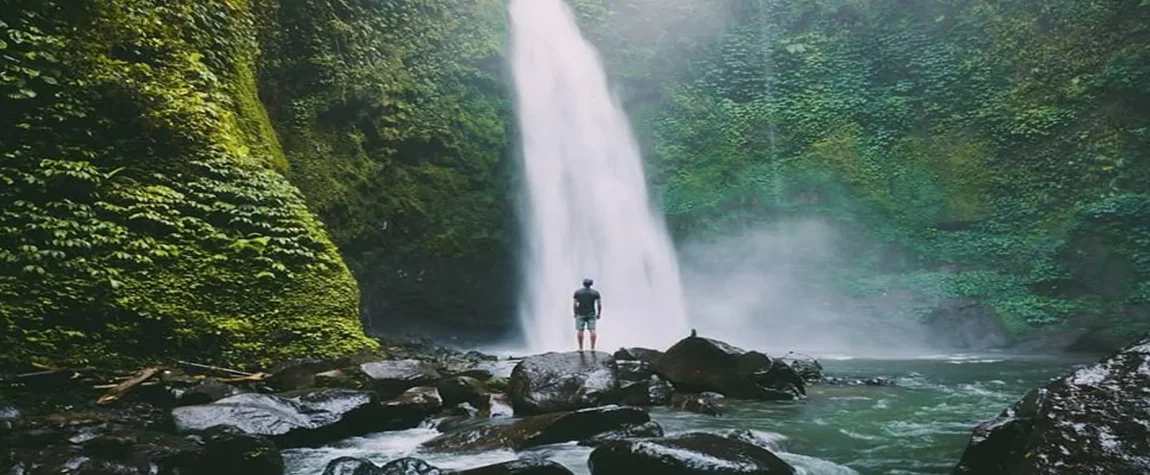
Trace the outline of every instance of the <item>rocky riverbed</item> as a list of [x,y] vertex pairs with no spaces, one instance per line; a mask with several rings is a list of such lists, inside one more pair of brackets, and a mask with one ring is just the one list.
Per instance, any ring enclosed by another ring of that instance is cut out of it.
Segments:
[[[47,473],[212,473],[279,474],[285,471],[283,450],[298,456],[350,438],[422,431],[410,452],[420,458],[330,457],[314,474],[571,474],[571,460],[548,460],[548,447],[581,446],[587,472],[596,475],[643,473],[692,474],[719,473],[787,474],[808,472],[801,457],[780,451],[778,442],[738,428],[739,418],[728,415],[749,405],[821,404],[807,399],[811,388],[874,391],[889,389],[896,379],[862,374],[826,374],[820,361],[799,355],[770,356],[706,338],[687,337],[664,352],[635,348],[604,352],[547,353],[508,361],[480,353],[449,350],[420,340],[390,342],[388,354],[288,362],[251,377],[212,376],[183,368],[165,368],[153,379],[105,405],[93,403],[102,393],[72,371],[5,380],[4,401],[0,401],[0,473],[30,474]],[[1145,473],[1148,457],[1145,443],[1129,440],[1122,434],[1145,433],[1146,405],[1133,396],[1148,389],[1149,339],[1097,364],[1036,390],[995,420],[979,426],[955,474],[1064,473],[1050,470],[1071,466],[1090,470],[1075,473]],[[729,430],[666,430],[665,421],[675,412],[725,420]],[[474,455],[472,463],[452,469],[433,466],[441,454]],[[488,453],[523,454],[520,460],[482,460]]]

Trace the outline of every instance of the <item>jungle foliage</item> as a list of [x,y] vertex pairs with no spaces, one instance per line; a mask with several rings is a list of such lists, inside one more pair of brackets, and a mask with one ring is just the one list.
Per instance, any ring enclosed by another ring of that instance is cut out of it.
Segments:
[[1120,340],[1150,327],[1145,295],[1150,281],[1150,211],[1150,3],[1140,0],[934,0],[930,1],[784,0],[572,0],[619,83],[653,166],[651,170],[677,238],[704,239],[769,222],[815,216],[829,219],[853,237],[855,260],[826,273],[844,294],[860,296],[911,293],[922,296],[923,306],[908,309],[908,317],[926,318],[939,300],[962,298],[993,307],[1013,333],[1086,325]]
[[371,347],[358,322],[358,287],[323,228],[298,191],[283,175],[289,166],[256,91],[256,18],[245,1],[63,0],[13,0],[0,7],[0,249],[0,363],[106,364],[143,359],[183,358],[247,366],[294,357],[342,354]]
[[278,130],[290,167],[287,175],[304,193],[310,207],[320,215],[362,285],[368,322],[392,329],[428,319],[464,323],[507,322],[514,279],[504,269],[513,262],[507,230],[513,227],[507,164],[510,118],[503,59],[505,4],[503,0],[255,0],[261,18],[260,94]]

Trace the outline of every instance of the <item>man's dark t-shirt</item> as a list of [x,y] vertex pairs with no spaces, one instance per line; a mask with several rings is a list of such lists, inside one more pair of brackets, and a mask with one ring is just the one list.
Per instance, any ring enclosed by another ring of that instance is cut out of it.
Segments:
[[586,288],[581,288],[574,293],[574,298],[577,304],[576,307],[576,315],[583,316],[591,316],[595,315],[595,311],[594,307],[595,301],[600,300],[600,294],[597,290]]

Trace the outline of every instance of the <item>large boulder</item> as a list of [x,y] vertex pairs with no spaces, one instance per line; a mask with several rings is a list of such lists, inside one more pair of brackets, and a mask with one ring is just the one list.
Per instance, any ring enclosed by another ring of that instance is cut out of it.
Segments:
[[806,383],[811,384],[824,381],[823,367],[817,359],[806,355],[791,352],[784,356],[781,360],[792,368]]
[[338,389],[321,389],[285,393],[277,395],[250,393],[236,395],[209,404],[179,407],[172,410],[171,414],[178,432],[187,432],[203,430],[219,425],[231,425],[246,433],[271,437],[282,447],[304,446],[322,443],[376,431],[388,429],[386,421],[382,416],[382,409],[375,392]]
[[953,473],[957,475],[1050,475],[1071,473],[1085,475],[1150,473],[1150,390],[1150,334],[1138,342],[1093,365],[1083,368],[1034,390],[994,419],[983,423],[974,430],[970,443]]
[[662,437],[665,435],[662,427],[656,421],[652,421],[642,424],[630,425],[626,427],[616,430],[599,434],[587,439],[580,441],[578,445],[594,447],[601,445],[611,441],[628,439]]
[[792,475],[796,473],[793,467],[765,448],[743,441],[707,433],[690,433],[674,437],[612,441],[599,446],[591,453],[588,464],[592,475],[630,475],[644,473],[667,475],[743,474],[764,475]]
[[444,406],[455,406],[462,403],[466,403],[477,408],[484,406],[487,402],[487,398],[490,392],[486,386],[479,380],[466,376],[457,376],[444,379],[437,383],[436,387],[443,399]]
[[790,365],[757,352],[749,352],[717,340],[693,336],[679,341],[652,364],[658,373],[667,377],[682,392],[699,392],[714,391],[732,398],[770,400],[789,400],[805,397],[805,381]]
[[639,361],[647,363],[652,363],[662,355],[663,353],[657,350],[635,347],[633,348],[621,348],[614,353],[613,356],[617,361]]
[[652,366],[645,362],[637,360],[615,360],[612,364],[618,387],[618,400],[624,404],[634,406],[662,406],[670,404],[674,389],[670,383],[656,374]]
[[394,399],[382,403],[381,414],[377,422],[382,427],[392,430],[407,429],[416,427],[433,415],[437,413],[444,407],[443,400],[436,388],[430,387],[417,387],[409,389]]
[[358,366],[359,377],[366,379],[365,387],[375,391],[384,399],[395,397],[412,387],[432,385],[443,377],[436,365],[416,360],[395,360],[393,361],[380,361],[365,363]]
[[426,449],[457,452],[467,452],[506,448],[517,450],[551,444],[588,439],[600,434],[625,429],[650,422],[650,416],[644,411],[631,407],[607,406],[560,413],[554,413],[523,418],[507,423],[475,426],[465,425],[454,431],[450,432],[424,443]]
[[571,471],[559,463],[547,459],[527,458],[455,472],[447,472],[451,475],[574,475]]
[[574,352],[560,353],[553,352],[525,358],[513,369],[508,390],[516,415],[535,415],[600,406],[618,402],[617,383],[612,366],[613,358],[608,354],[600,352]]
[[351,457],[339,457],[329,462],[322,475],[442,475],[443,471],[420,459],[407,457],[391,461],[382,466],[377,466],[368,460]]

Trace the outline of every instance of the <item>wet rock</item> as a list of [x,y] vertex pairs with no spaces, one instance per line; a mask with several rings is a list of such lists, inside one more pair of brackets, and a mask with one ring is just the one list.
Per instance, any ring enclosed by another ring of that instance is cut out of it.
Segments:
[[1085,475],[1150,473],[1150,408],[1150,334],[1136,343],[1095,364],[1078,370],[1032,391],[997,417],[978,426],[974,431],[968,446],[953,473],[957,475],[1050,475],[1071,473]]
[[8,404],[0,401],[0,421],[11,420],[21,417],[22,413],[18,408],[13,405]]
[[574,475],[571,471],[562,465],[550,460],[531,458],[527,458],[476,468],[455,472],[448,472],[444,475]]
[[634,348],[621,348],[615,352],[613,356],[616,360],[623,361],[639,361],[651,364],[663,354],[663,353],[657,350],[636,347]]
[[403,458],[391,461],[381,467],[374,464],[368,460],[350,457],[340,457],[329,462],[322,475],[440,475],[444,472],[422,460],[415,458]]
[[509,396],[503,393],[493,393],[488,396],[487,408],[481,410],[485,415],[492,418],[509,417],[514,415]]
[[437,383],[436,387],[443,399],[444,406],[454,406],[462,403],[466,403],[476,407],[480,406],[486,403],[486,397],[490,392],[483,383],[476,379],[465,376],[457,376],[444,379]]
[[315,389],[273,395],[248,393],[229,397],[210,404],[179,407],[171,411],[177,430],[184,432],[203,430],[219,425],[231,425],[246,433],[271,437],[279,446],[288,447],[312,445],[371,432],[389,429],[376,395],[372,392],[338,389]]
[[471,378],[480,381],[486,381],[495,376],[489,369],[473,368],[451,375],[454,376],[458,376]]
[[641,424],[631,425],[621,429],[603,433],[584,440],[579,442],[579,445],[586,446],[597,446],[611,441],[628,439],[662,437],[664,436],[664,432],[661,426],[657,422],[652,421]]
[[477,366],[473,369],[489,371],[493,377],[506,379],[510,378],[514,369],[523,359],[509,359],[507,360],[503,360],[483,362],[476,365]]
[[435,450],[467,452],[504,448],[519,450],[544,445],[588,439],[602,433],[620,430],[650,422],[650,417],[646,412],[636,408],[609,406],[528,417],[504,424],[489,424],[476,427],[466,427],[425,442],[424,447]]
[[658,373],[668,378],[678,390],[686,392],[717,392],[733,398],[767,400],[789,400],[805,397],[805,383],[795,370],[782,361],[776,361],[761,353],[746,351],[717,340],[699,337],[688,337],[678,342],[654,362],[653,366]]
[[323,475],[378,475],[381,468],[367,460],[353,457],[340,457],[330,461],[324,470]]
[[266,437],[246,433],[232,426],[216,426],[200,434],[206,446],[206,458],[202,473],[208,474],[241,473],[245,475],[281,475],[284,471],[283,459],[275,443]]
[[706,433],[692,433],[674,437],[612,441],[598,447],[592,452],[588,462],[592,475],[630,475],[644,473],[667,475],[737,474],[774,475],[792,475],[796,473],[794,468],[767,449],[741,441]]
[[619,389],[619,399],[623,404],[635,406],[661,406],[670,404],[674,389],[670,383],[657,375],[651,365],[642,361],[634,360],[617,360],[611,363]]
[[678,409],[701,414],[715,416],[719,416],[725,414],[725,409],[722,403],[723,395],[715,393],[706,392],[698,394],[677,393],[673,396],[671,406]]
[[399,360],[395,361],[378,361],[359,365],[358,370],[367,378],[367,387],[377,392],[384,398],[392,398],[413,387],[432,385],[442,377],[435,365],[417,360]]
[[416,387],[408,390],[394,399],[384,402],[379,416],[379,423],[390,430],[408,429],[416,427],[424,421],[441,410],[443,406],[443,400],[436,388],[428,387]]
[[243,434],[233,429],[217,428],[190,436],[183,436],[141,428],[126,422],[114,413],[84,413],[59,413],[16,421],[10,433],[0,443],[14,468],[11,473],[56,473],[150,475],[155,473],[174,474],[242,473],[256,475],[282,474],[283,467],[278,450],[267,438]]
[[376,358],[370,354],[358,355],[330,358],[321,358],[299,359],[286,362],[274,366],[267,371],[272,375],[268,380],[268,384],[281,391],[289,391],[310,388],[316,385],[316,374],[354,366]]
[[337,369],[314,374],[314,386],[324,388],[363,389],[367,384],[368,378],[359,371],[345,371],[341,369]]
[[600,406],[618,402],[617,384],[612,367],[613,357],[603,352],[579,352],[557,353],[553,352],[526,358],[515,367],[507,388],[516,415],[535,415]]
[[207,379],[189,388],[181,390],[175,390],[176,401],[178,405],[193,405],[206,404],[245,392],[240,389],[214,379]]
[[812,357],[791,352],[781,359],[787,364],[808,384],[821,382],[824,379],[823,368],[820,362],[816,359]]

